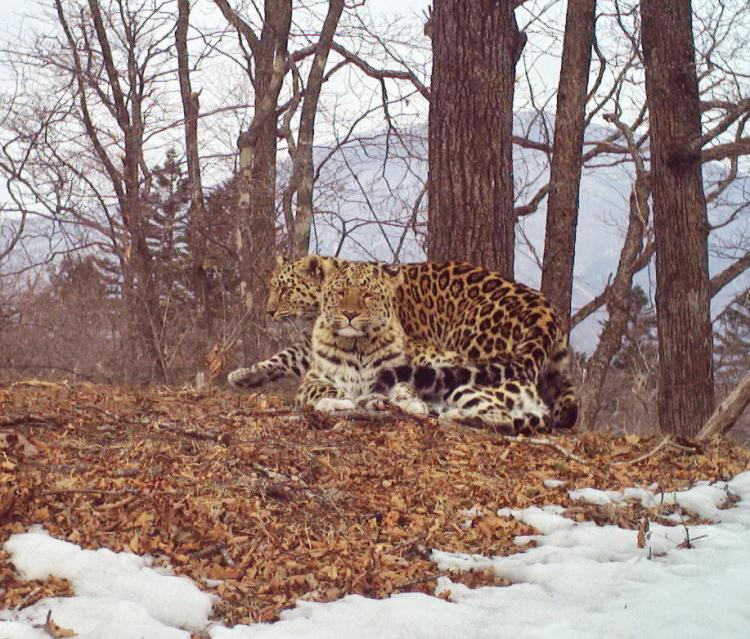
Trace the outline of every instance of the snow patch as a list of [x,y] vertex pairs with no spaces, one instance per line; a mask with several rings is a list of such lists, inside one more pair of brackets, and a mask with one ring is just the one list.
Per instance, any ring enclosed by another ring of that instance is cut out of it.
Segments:
[[[150,566],[150,559],[127,553],[116,553],[108,549],[84,550],[78,545],[51,537],[45,531],[37,530],[11,536],[4,546],[21,578],[42,580],[52,576],[68,579],[77,597],[47,599],[16,613],[9,611],[0,612],[0,620],[11,621],[19,620],[33,624],[43,624],[47,611],[51,609],[53,619],[61,626],[75,629],[79,637],[114,639],[145,636],[169,639],[190,636],[177,628],[196,630],[205,629],[212,606],[212,597],[202,591],[187,578],[162,574]],[[0,637],[11,631],[0,621]]]
[[[638,548],[636,531],[565,519],[559,506],[499,510],[497,515],[517,518],[543,533],[519,537],[518,543],[536,542],[533,548],[504,558],[434,551],[431,558],[440,569],[463,570],[489,569],[513,582],[511,586],[471,589],[442,576],[436,589],[450,600],[410,592],[375,601],[354,594],[328,604],[300,601],[294,609],[284,611],[279,622],[230,628],[207,622],[212,599],[187,580],[157,573],[145,558],[105,550],[87,551],[38,531],[14,536],[4,545],[19,573],[31,579],[53,575],[70,579],[77,596],[44,600],[22,611],[0,611],[0,637],[12,639],[48,639],[38,627],[50,609],[55,622],[85,639],[190,639],[186,628],[207,632],[212,639],[452,639],[491,639],[508,635],[520,639],[593,639],[605,636],[616,639],[643,636],[665,639],[745,638],[750,619],[746,585],[750,582],[750,471],[728,482],[701,483],[685,491],[657,494],[638,488],[622,491],[585,491],[581,495],[615,504],[633,498],[649,505],[677,504],[712,522],[688,528],[652,525],[646,548]],[[469,518],[482,514],[478,507],[461,514]],[[686,529],[691,537],[691,548],[685,548]],[[730,493],[740,501],[727,502]]]

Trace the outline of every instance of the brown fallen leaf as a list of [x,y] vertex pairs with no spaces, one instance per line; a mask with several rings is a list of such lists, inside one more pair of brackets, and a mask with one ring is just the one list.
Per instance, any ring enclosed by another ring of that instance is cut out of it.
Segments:
[[57,639],[59,638],[72,637],[77,636],[77,633],[73,630],[64,628],[55,623],[51,618],[51,611],[48,611],[45,623],[42,629],[51,636]]
[[13,486],[4,487],[0,486],[0,520],[7,514],[10,512],[15,500],[15,490]]
[[645,548],[648,536],[649,526],[649,520],[645,516],[642,520],[638,530],[637,540],[637,544],[639,548]]

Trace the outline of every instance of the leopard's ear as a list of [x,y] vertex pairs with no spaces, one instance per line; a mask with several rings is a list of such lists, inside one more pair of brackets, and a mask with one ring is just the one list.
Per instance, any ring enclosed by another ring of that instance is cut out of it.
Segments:
[[277,268],[281,268],[285,266],[287,262],[284,256],[282,255],[277,255],[276,258],[276,264]]
[[298,261],[299,270],[312,280],[322,283],[331,272],[337,267],[333,260],[322,256],[313,254]]
[[389,277],[393,285],[396,286],[403,283],[403,272],[399,265],[393,264],[382,264],[380,266],[381,272],[385,275]]

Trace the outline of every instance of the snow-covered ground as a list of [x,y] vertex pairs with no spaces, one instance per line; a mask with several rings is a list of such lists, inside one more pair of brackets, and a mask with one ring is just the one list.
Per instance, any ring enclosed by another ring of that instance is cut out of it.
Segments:
[[[445,638],[596,638],[601,637],[744,638],[750,636],[750,472],[742,473],[729,482],[701,483],[683,492],[656,494],[640,487],[619,492],[586,488],[569,492],[572,499],[613,507],[632,499],[647,507],[658,507],[664,516],[674,503],[712,523],[688,527],[651,524],[648,533],[631,530],[568,519],[560,506],[498,511],[498,515],[522,520],[541,533],[515,539],[520,546],[536,543],[525,551],[506,557],[481,557],[433,551],[433,559],[439,569],[489,569],[512,582],[511,586],[471,589],[441,577],[436,597],[413,593],[396,595],[381,601],[352,595],[331,603],[300,602],[276,623],[228,628],[209,621],[213,598],[187,580],[152,567],[148,558],[105,550],[89,551],[36,530],[12,536],[4,545],[20,577],[39,580],[51,575],[68,579],[76,593],[74,597],[46,599],[24,609],[0,611],[0,639],[49,639],[42,627],[49,611],[56,625],[76,632],[78,637],[96,639],[189,639],[191,631],[208,633],[212,639]],[[475,510],[468,517],[482,516]]]

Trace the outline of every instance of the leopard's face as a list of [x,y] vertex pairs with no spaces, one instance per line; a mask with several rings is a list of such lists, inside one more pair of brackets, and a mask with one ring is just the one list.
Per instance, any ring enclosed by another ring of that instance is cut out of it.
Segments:
[[[280,320],[292,317],[296,317],[304,319],[314,319],[318,314],[322,280],[323,276],[322,264],[327,258],[320,258],[316,256],[311,256],[302,260],[287,262],[280,259],[269,283],[269,293],[267,305],[267,312],[275,319]],[[313,264],[309,261],[313,258],[317,258]]]
[[353,263],[342,267],[332,272],[323,282],[321,294],[320,325],[330,329],[335,335],[343,337],[370,337],[379,333],[392,324],[396,319],[395,296],[396,278],[369,264]]

